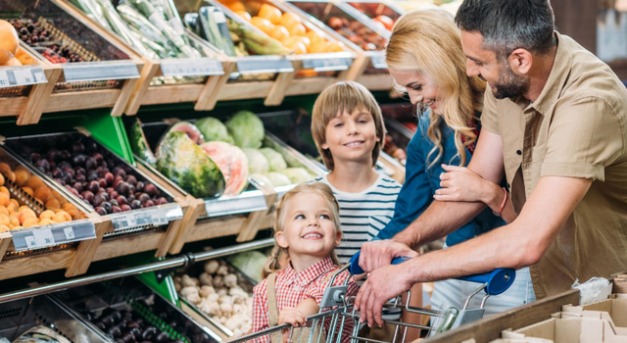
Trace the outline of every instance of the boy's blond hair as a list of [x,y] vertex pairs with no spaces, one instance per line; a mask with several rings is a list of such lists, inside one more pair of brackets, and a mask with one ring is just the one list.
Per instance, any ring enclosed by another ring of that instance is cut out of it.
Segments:
[[[311,193],[321,195],[325,200],[327,206],[331,213],[332,220],[335,226],[337,232],[341,232],[339,209],[339,205],[330,187],[322,182],[310,182],[308,183],[302,183],[297,185],[293,188],[286,192],[278,202],[275,209],[275,216],[274,233],[283,231],[285,222],[285,214],[284,210],[286,205],[295,195],[303,193]],[[282,269],[282,257],[289,257],[288,249],[281,248],[276,241],[270,256],[267,261],[262,272],[262,278],[266,277],[271,273],[276,271]],[[336,265],[341,265],[334,250],[332,250],[330,256]]]
[[334,164],[333,157],[330,150],[321,148],[321,145],[326,142],[326,128],[330,121],[345,111],[351,113],[357,109],[364,109],[371,113],[375,126],[378,139],[372,152],[373,166],[375,165],[383,145],[385,137],[385,127],[382,114],[379,105],[370,91],[365,87],[357,82],[349,81],[342,81],[329,86],[319,95],[314,104],[312,114],[311,132],[316,145],[326,167],[331,171],[334,169]]

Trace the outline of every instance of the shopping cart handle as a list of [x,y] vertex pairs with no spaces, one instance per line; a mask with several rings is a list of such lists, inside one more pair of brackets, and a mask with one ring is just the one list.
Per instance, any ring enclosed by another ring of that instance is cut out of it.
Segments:
[[[349,262],[349,272],[353,275],[363,274],[364,270],[359,266],[359,260],[360,252],[357,252],[356,254],[352,256]],[[396,257],[392,260],[391,264],[399,264],[409,259],[408,257]]]
[[468,281],[486,284],[485,292],[490,295],[497,295],[502,293],[506,291],[511,285],[515,281],[516,272],[514,269],[506,268],[497,268],[488,273],[478,274],[463,277],[459,277],[458,279]]

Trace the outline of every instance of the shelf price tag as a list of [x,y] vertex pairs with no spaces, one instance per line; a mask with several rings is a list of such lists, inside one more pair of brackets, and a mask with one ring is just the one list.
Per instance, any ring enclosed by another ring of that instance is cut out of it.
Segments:
[[387,64],[385,60],[385,55],[381,53],[382,54],[376,54],[371,56],[371,61],[373,66],[378,69],[385,69],[387,68]]
[[38,66],[27,66],[23,67],[8,68],[6,67],[0,69],[0,88],[23,86],[42,83],[46,83],[47,79],[42,67]]
[[313,69],[316,71],[329,71],[346,70],[351,65],[352,59],[350,58],[339,58],[319,58],[307,59],[303,60],[303,68],[308,69]]
[[136,223],[134,214],[128,214],[124,215],[118,216],[112,219],[112,223],[114,228],[114,231],[122,230],[137,226]]
[[200,76],[219,75],[223,75],[224,73],[221,62],[217,60],[209,58],[181,58],[177,59],[162,59],[160,62],[162,74],[165,76]]
[[65,81],[75,82],[78,81],[93,81],[108,80],[131,79],[139,78],[139,72],[137,66],[131,61],[99,61],[95,62],[80,62],[66,63],[62,64]]
[[54,224],[46,226],[27,229],[21,229],[10,231],[16,251],[38,249],[50,246],[69,243],[88,239],[92,239],[96,237],[95,228],[94,224],[88,220],[79,220],[77,221]]
[[251,56],[245,58],[239,59],[236,61],[238,72],[241,74],[256,74],[265,73],[288,72],[293,72],[293,67],[291,62],[284,57],[278,56]]
[[168,223],[168,220],[165,213],[156,211],[152,213],[152,218],[151,216],[152,224],[155,226],[159,226],[164,225]]

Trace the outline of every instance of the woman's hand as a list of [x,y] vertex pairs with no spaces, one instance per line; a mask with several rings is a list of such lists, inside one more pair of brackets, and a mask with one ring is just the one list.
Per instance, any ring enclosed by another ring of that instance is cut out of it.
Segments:
[[484,202],[489,205],[492,200],[502,196],[502,192],[501,187],[492,182],[484,180],[483,178],[469,169],[468,168],[448,165],[442,165],[445,172],[440,175],[440,188],[435,192],[434,199],[440,201]]

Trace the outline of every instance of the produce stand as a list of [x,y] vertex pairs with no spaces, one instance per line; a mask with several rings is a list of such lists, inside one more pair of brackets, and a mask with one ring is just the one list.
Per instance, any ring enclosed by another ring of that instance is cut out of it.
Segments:
[[21,39],[25,38],[39,60],[46,60],[45,65],[50,71],[47,76],[49,92],[39,91],[37,98],[28,103],[28,109],[23,109],[17,123],[21,125],[38,123],[42,113],[106,107],[111,107],[114,115],[121,114],[139,75],[138,69],[141,68],[141,60],[127,48],[109,41],[106,37],[91,29],[89,25],[71,13],[61,2],[53,1],[43,3],[25,0],[20,2],[3,1],[0,6],[7,17],[20,33]]
[[[344,77],[348,80],[354,80],[361,83],[371,90],[384,91],[392,90],[393,86],[391,78],[388,73],[385,61],[385,43],[389,36],[389,32],[374,24],[374,22],[344,2],[330,2],[322,0],[289,0],[284,3],[291,8],[302,17],[327,31],[352,49],[358,55]],[[336,25],[336,32],[329,25],[331,20],[331,24]]]

